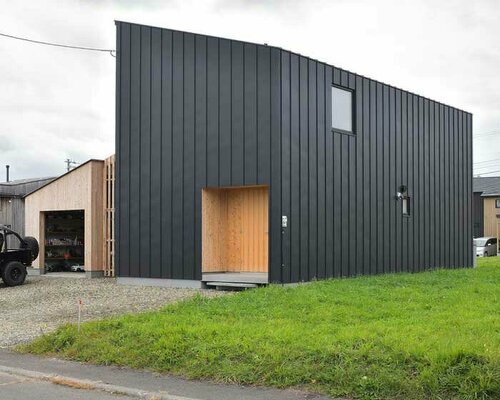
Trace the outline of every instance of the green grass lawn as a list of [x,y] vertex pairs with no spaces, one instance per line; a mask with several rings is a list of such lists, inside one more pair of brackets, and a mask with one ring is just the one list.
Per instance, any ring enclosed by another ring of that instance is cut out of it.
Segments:
[[474,269],[441,270],[416,274],[399,274],[324,281],[295,287],[272,286],[214,299],[197,298],[166,307],[159,311],[112,318],[84,324],[79,335],[74,325],[66,325],[28,345],[20,347],[20,351],[53,355],[92,363],[125,365],[135,368],[145,368],[196,378],[208,378],[218,381],[286,387],[297,386],[331,395],[367,399],[380,398],[407,399],[426,398],[445,399],[462,398],[479,399],[500,398],[500,259],[478,259],[478,267]]

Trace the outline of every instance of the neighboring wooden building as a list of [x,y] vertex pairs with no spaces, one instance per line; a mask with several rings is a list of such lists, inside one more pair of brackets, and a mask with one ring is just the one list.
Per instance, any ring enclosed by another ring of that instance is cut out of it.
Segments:
[[[81,266],[85,268],[86,276],[95,277],[106,275],[112,275],[112,246],[106,244],[112,240],[111,230],[112,222],[105,219],[106,214],[112,218],[112,201],[106,193],[112,192],[107,187],[114,179],[114,174],[109,169],[115,165],[110,161],[113,157],[105,161],[99,160],[90,160],[63,175],[28,195],[25,200],[26,208],[26,233],[37,238],[40,243],[40,255],[34,264],[34,268],[40,268],[41,273],[63,270],[72,266]],[[111,254],[104,254],[107,250]]]
[[474,231],[475,237],[490,236],[500,238],[500,177],[477,177],[473,179],[473,189],[474,195],[473,206],[473,213]]
[[25,215],[24,210],[24,196],[55,179],[54,177],[47,177],[43,178],[38,178],[18,180],[0,183],[0,224],[11,226],[11,228],[22,236],[24,236]]

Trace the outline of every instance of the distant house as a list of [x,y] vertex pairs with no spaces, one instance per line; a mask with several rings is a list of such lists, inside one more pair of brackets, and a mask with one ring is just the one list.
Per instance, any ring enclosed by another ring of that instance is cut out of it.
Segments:
[[500,177],[475,177],[473,180],[473,231],[474,237],[490,236],[497,237],[500,235]]
[[25,219],[24,212],[24,197],[28,194],[34,191],[53,180],[55,177],[45,177],[43,178],[37,178],[18,180],[0,183],[0,224],[6,225],[10,225],[12,229],[19,233],[23,236]]

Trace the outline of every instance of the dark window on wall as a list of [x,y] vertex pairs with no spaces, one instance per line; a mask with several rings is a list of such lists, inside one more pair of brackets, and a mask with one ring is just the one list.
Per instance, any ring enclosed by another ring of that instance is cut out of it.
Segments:
[[342,133],[354,134],[354,114],[353,91],[332,86],[332,130]]
[[500,208],[500,199],[496,199],[495,202],[495,206],[496,208]]

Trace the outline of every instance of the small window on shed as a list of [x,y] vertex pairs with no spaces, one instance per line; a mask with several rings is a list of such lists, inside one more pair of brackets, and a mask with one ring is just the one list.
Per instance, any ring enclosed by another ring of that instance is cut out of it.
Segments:
[[347,133],[353,133],[353,92],[350,90],[342,89],[332,85],[332,129]]
[[500,208],[500,199],[496,199],[495,202],[495,206],[496,208]]

